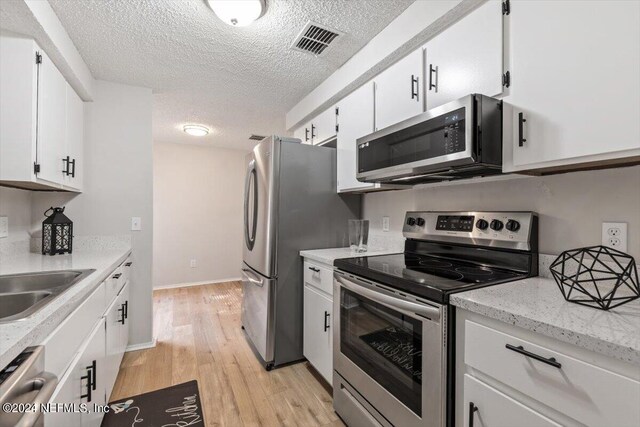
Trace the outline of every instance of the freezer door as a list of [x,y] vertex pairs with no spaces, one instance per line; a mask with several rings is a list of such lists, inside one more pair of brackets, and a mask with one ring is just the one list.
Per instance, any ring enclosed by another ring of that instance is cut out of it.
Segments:
[[276,236],[277,230],[276,223],[279,168],[279,142],[276,138],[272,137],[261,141],[246,158],[246,174],[244,196],[244,230],[243,261],[262,275],[268,277],[276,277]]
[[243,295],[241,321],[247,335],[254,347],[266,363],[272,362],[274,358],[275,316],[275,292],[276,280],[262,277],[245,264],[242,265],[242,279]]

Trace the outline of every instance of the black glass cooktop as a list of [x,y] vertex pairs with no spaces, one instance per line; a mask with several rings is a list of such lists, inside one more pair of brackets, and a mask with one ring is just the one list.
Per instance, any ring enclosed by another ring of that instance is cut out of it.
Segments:
[[439,302],[448,302],[448,296],[452,293],[459,292],[527,277],[525,273],[481,265],[456,259],[409,253],[340,259],[335,260],[334,265],[344,271],[396,288]]

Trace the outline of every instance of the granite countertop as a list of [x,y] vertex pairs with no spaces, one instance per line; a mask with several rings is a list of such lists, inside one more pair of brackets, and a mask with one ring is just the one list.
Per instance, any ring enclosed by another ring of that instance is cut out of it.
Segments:
[[517,326],[633,364],[640,365],[640,300],[636,300],[608,311],[587,307],[565,301],[553,279],[535,277],[500,285],[454,294],[450,297],[450,301],[454,306]]
[[64,255],[48,256],[32,253],[17,254],[10,256],[3,255],[0,259],[0,275],[72,269],[95,269],[95,271],[68,289],[44,307],[26,319],[5,323],[0,323],[0,369],[5,366],[27,347],[42,342],[119,264],[123,262],[131,252],[130,246],[116,248],[84,250],[74,250],[74,254]]
[[332,248],[326,249],[306,250],[300,251],[300,256],[309,259],[327,264],[332,265],[335,259],[348,258],[364,256],[371,256],[402,253],[403,249],[394,248],[384,249],[370,249],[366,252],[356,252],[347,247],[343,248]]

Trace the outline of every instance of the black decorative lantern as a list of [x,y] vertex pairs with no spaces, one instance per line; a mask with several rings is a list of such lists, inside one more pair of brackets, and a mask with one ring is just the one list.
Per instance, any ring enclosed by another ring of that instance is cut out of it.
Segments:
[[52,255],[68,253],[72,253],[73,223],[64,213],[65,207],[50,207],[44,214],[46,217],[42,224],[42,253]]

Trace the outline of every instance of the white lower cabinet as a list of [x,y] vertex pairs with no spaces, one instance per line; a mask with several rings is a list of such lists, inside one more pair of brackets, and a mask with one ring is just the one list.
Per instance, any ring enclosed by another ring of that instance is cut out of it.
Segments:
[[547,418],[497,390],[468,375],[464,375],[464,405],[465,411],[464,426],[489,427],[512,427],[516,426],[537,427],[559,427],[560,425]]
[[[83,345],[60,381],[50,401],[59,405],[58,412],[45,413],[45,426],[50,427],[91,426],[99,426],[101,422],[103,413],[93,411],[94,405],[105,405],[106,399],[104,362],[105,344],[105,322],[101,319],[95,327]],[[76,411],[81,404],[87,404],[88,413]],[[63,410],[62,405],[76,405],[76,410]]]
[[604,426],[628,427],[640,425],[640,374],[637,369],[620,361],[593,353],[520,328],[462,311],[457,314],[457,345],[465,349],[462,353],[457,355],[456,372],[458,387],[463,384],[463,393],[458,395],[456,425],[492,427],[507,426]]
[[44,414],[45,427],[67,427],[76,426],[87,427],[100,426],[104,413],[100,411],[93,411],[95,405],[105,405],[109,400],[129,338],[130,288],[129,273],[132,263],[128,259],[107,276],[105,280],[64,321],[50,336],[41,343],[45,348],[45,368],[60,379],[50,402],[62,405],[77,405],[86,404],[90,412],[80,412],[67,409]]
[[106,386],[106,394],[108,398],[111,394],[128,341],[129,330],[128,315],[128,311],[129,283],[122,289],[105,314],[106,330],[106,346],[105,369],[105,375],[108,379]]
[[332,320],[332,300],[309,285],[305,284],[304,291],[304,340],[303,351],[304,355],[320,374],[330,383],[332,382],[332,330],[331,326]]
[[333,369],[333,337],[332,333],[333,321],[333,301],[332,297],[333,269],[329,266],[305,260],[304,265],[304,298],[303,308],[304,312],[303,321],[303,353],[309,362],[322,376],[328,383],[332,385]]

